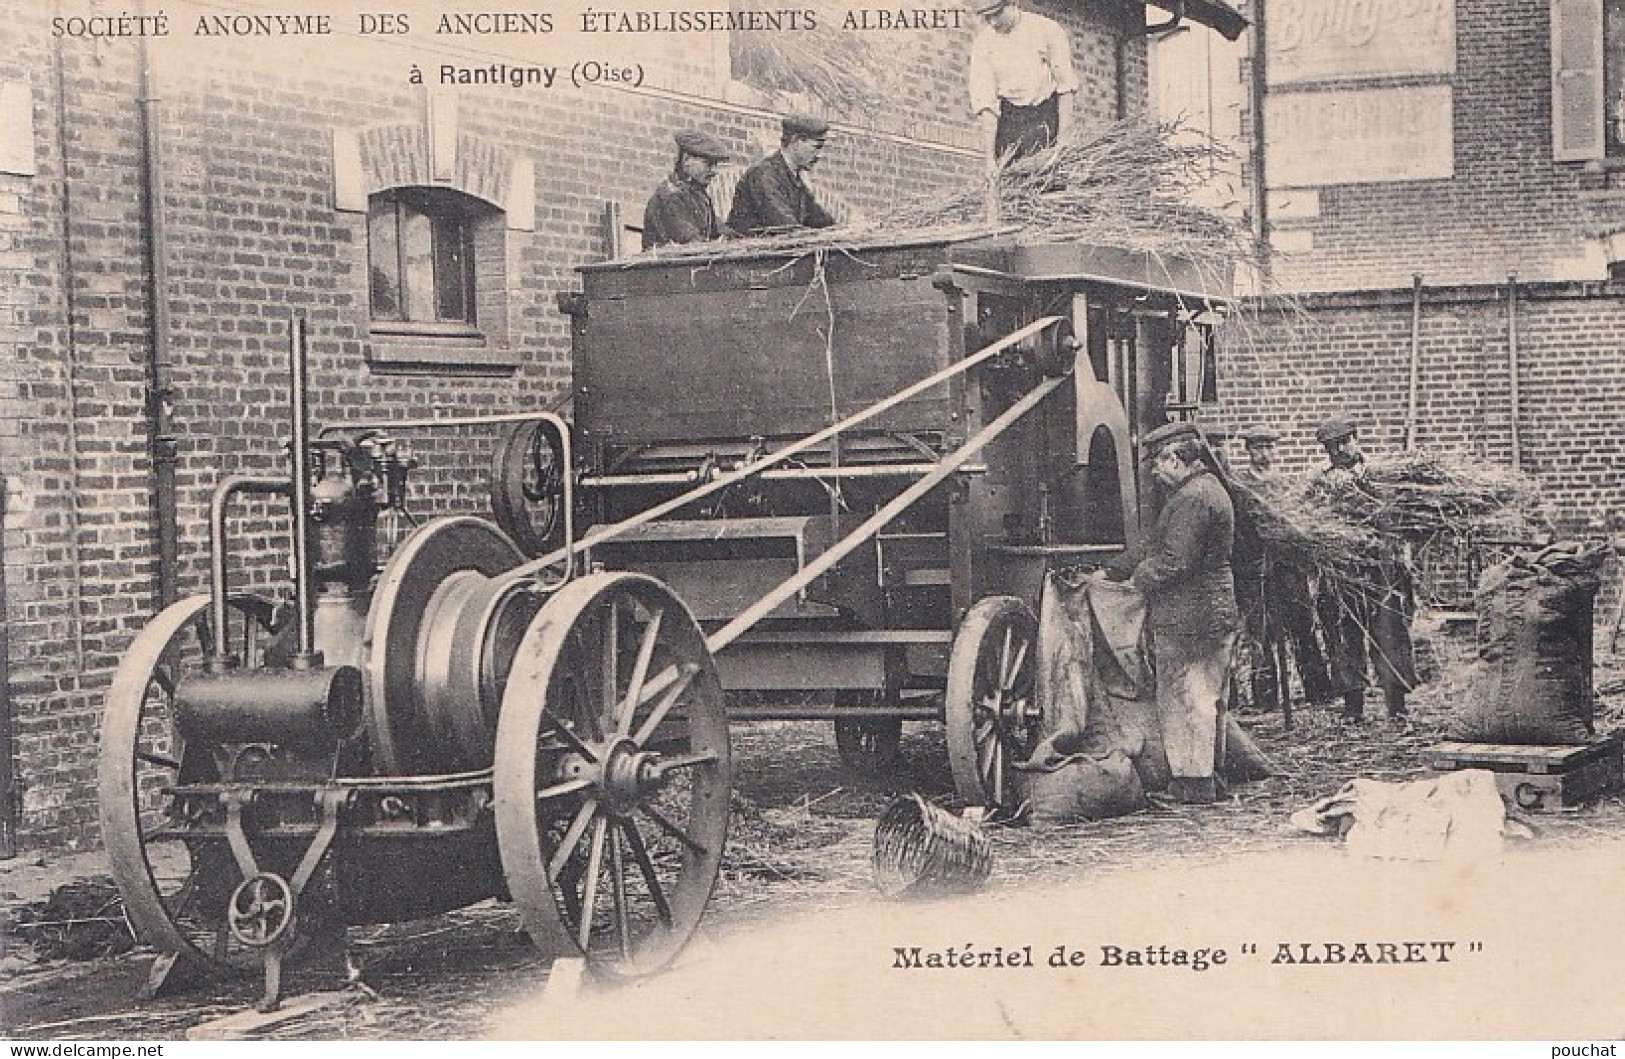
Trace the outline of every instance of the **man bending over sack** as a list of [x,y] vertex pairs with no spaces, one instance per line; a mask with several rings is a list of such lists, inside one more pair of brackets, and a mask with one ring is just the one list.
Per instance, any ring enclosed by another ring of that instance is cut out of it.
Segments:
[[[1147,597],[1146,626],[1156,673],[1155,699],[1172,780],[1170,792],[1180,802],[1211,803],[1217,799],[1216,769],[1223,759],[1224,713],[1239,622],[1231,565],[1235,518],[1231,498],[1210,467],[1201,434],[1193,423],[1172,423],[1149,432],[1142,441],[1142,453],[1163,496],[1161,510],[1127,579]],[[1120,577],[1124,568],[1116,567],[1109,573]]]

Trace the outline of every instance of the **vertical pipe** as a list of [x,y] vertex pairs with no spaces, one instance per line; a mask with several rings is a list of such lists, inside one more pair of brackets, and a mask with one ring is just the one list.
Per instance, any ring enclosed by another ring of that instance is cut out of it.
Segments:
[[78,410],[80,343],[80,302],[78,298],[78,257],[75,247],[75,171],[71,150],[77,138],[70,134],[69,107],[69,84],[62,39],[57,39],[51,51],[55,93],[57,161],[61,169],[59,208],[61,215],[61,307],[63,327],[61,380],[64,388],[65,421],[67,433],[65,442],[71,463],[69,474],[71,484],[66,509],[67,524],[63,527],[68,547],[71,585],[70,616],[76,668],[81,671],[86,667],[84,616],[83,538],[84,516],[79,482],[80,422]]
[[294,582],[298,616],[298,654],[294,664],[301,668],[320,665],[322,661],[315,654],[315,610],[313,594],[314,579],[310,565],[310,488],[307,359],[307,330],[305,317],[296,315],[290,318],[289,338],[290,372],[290,401],[293,419],[292,460],[292,487]]
[[20,799],[16,786],[16,775],[13,765],[15,753],[13,707],[10,689],[9,650],[9,619],[6,588],[5,530],[8,488],[5,478],[0,476],[0,859],[9,859],[16,856],[16,834]]
[[1520,427],[1521,405],[1519,349],[1519,303],[1517,277],[1515,273],[1508,276],[1508,348],[1510,441],[1511,445],[1511,465],[1514,470],[1522,470],[1522,451]]
[[1422,275],[1418,273],[1413,275],[1409,370],[1404,449],[1413,451],[1416,444],[1419,396],[1420,354],[1420,333],[1423,281]]
[[1128,61],[1127,51],[1130,34],[1127,29],[1120,29],[1114,39],[1114,91],[1115,99],[1114,116],[1118,121],[1128,117],[1129,111],[1127,96],[1129,80],[1127,67]]
[[1249,165],[1252,177],[1250,191],[1253,239],[1259,264],[1267,272],[1270,263],[1265,134],[1265,106],[1267,87],[1265,0],[1250,0],[1252,14],[1249,99],[1250,114]]
[[151,501],[156,528],[158,599],[160,609],[177,600],[178,528],[176,469],[178,449],[173,426],[173,387],[167,271],[167,230],[164,216],[161,144],[151,56],[146,36],[138,40],[142,142],[142,209],[147,238],[145,249],[150,328],[148,340],[146,408],[152,487]]

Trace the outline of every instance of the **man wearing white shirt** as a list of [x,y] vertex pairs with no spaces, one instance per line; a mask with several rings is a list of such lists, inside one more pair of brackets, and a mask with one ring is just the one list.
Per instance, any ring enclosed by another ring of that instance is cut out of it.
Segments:
[[1006,158],[1022,158],[1045,149],[1069,133],[1072,119],[1072,98],[1079,88],[1067,33],[1055,20],[1018,8],[1016,0],[973,0],[973,6],[985,23],[973,39],[968,83],[971,107],[981,129],[985,152],[990,168]]

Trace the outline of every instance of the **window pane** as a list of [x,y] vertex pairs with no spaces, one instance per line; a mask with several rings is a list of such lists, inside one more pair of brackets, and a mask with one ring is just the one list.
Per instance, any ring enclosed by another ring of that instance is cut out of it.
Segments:
[[368,221],[368,251],[370,294],[373,320],[409,323],[476,324],[475,228],[482,204],[470,197],[448,189],[403,187],[379,193],[372,197]]
[[405,302],[405,318],[414,321],[433,321],[435,303],[433,269],[434,265],[432,224],[428,216],[410,207],[404,207],[402,213],[401,236],[403,247]]
[[434,226],[436,318],[442,321],[472,322],[469,310],[468,287],[468,263],[464,235],[465,227],[459,218],[443,216],[435,219]]
[[371,316],[376,319],[402,320],[401,289],[399,267],[399,244],[397,230],[397,208],[394,202],[375,198],[370,207],[368,221],[368,249]]
[[1607,0],[1605,7],[1605,88],[1608,154],[1625,153],[1625,0]]

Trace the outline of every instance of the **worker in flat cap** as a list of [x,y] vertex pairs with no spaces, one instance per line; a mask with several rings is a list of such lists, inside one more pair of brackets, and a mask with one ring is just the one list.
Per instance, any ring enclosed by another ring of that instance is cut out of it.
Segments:
[[728,232],[741,236],[759,235],[799,228],[824,228],[835,225],[836,219],[821,206],[803,180],[802,174],[818,164],[830,130],[828,123],[814,116],[793,113],[781,121],[781,147],[748,169],[738,183],[726,224]]
[[1224,757],[1223,735],[1231,672],[1231,656],[1239,631],[1231,564],[1235,519],[1231,498],[1215,473],[1201,430],[1190,422],[1176,422],[1153,429],[1142,438],[1140,450],[1163,497],[1159,513],[1127,579],[1147,597],[1146,626],[1156,673],[1155,699],[1172,779],[1170,792],[1177,801],[1211,803],[1217,798],[1217,770]]
[[1333,689],[1316,631],[1315,600],[1307,572],[1268,549],[1250,512],[1266,505],[1270,496],[1284,487],[1275,465],[1275,448],[1281,435],[1264,425],[1250,425],[1237,432],[1245,447],[1246,461],[1231,475],[1237,512],[1237,537],[1233,557],[1238,601],[1251,664],[1248,683],[1253,707],[1266,710],[1278,708],[1290,694],[1291,662],[1295,662],[1306,700],[1317,703],[1333,699]]
[[1022,158],[1046,149],[1069,134],[1073,118],[1073,100],[1079,89],[1068,33],[1057,22],[1035,12],[1022,10],[1017,0],[969,0],[983,24],[973,38],[969,69],[969,105],[980,129],[985,160],[991,171],[1004,161]]
[[1280,438],[1278,432],[1261,425],[1253,425],[1243,428],[1239,433],[1247,458],[1246,472],[1260,480],[1268,479],[1274,476],[1275,447]]
[[1253,433],[1263,428],[1248,428],[1237,432],[1245,447],[1246,457],[1238,466],[1227,468],[1237,520],[1232,559],[1236,598],[1242,625],[1242,650],[1238,653],[1248,674],[1244,684],[1238,677],[1234,691],[1244,687],[1250,694],[1248,701],[1254,709],[1271,710],[1280,707],[1282,682],[1273,629],[1270,622],[1265,587],[1270,561],[1256,518],[1268,486],[1269,458],[1264,458],[1264,471],[1256,470],[1257,450]]
[[710,133],[697,129],[687,129],[674,134],[677,153],[674,169],[655,190],[645,206],[641,246],[646,250],[669,244],[684,244],[721,238],[722,230],[709,189],[719,164],[730,159],[733,155],[722,141]]
[[1316,439],[1325,449],[1329,462],[1328,471],[1355,474],[1361,473],[1364,458],[1359,445],[1358,424],[1349,417],[1335,416],[1321,423],[1316,430]]
[[[1342,718],[1353,723],[1363,722],[1368,663],[1384,693],[1387,717],[1400,722],[1407,717],[1407,694],[1417,683],[1410,624],[1414,611],[1414,585],[1405,544],[1399,537],[1379,531],[1379,548],[1369,563],[1343,575],[1323,574],[1317,596],[1317,611],[1331,666],[1331,680],[1343,700]],[[1321,423],[1314,436],[1326,451],[1328,461],[1316,490],[1330,501],[1340,489],[1365,489],[1366,464],[1359,442],[1359,426],[1350,418],[1338,416]]]

